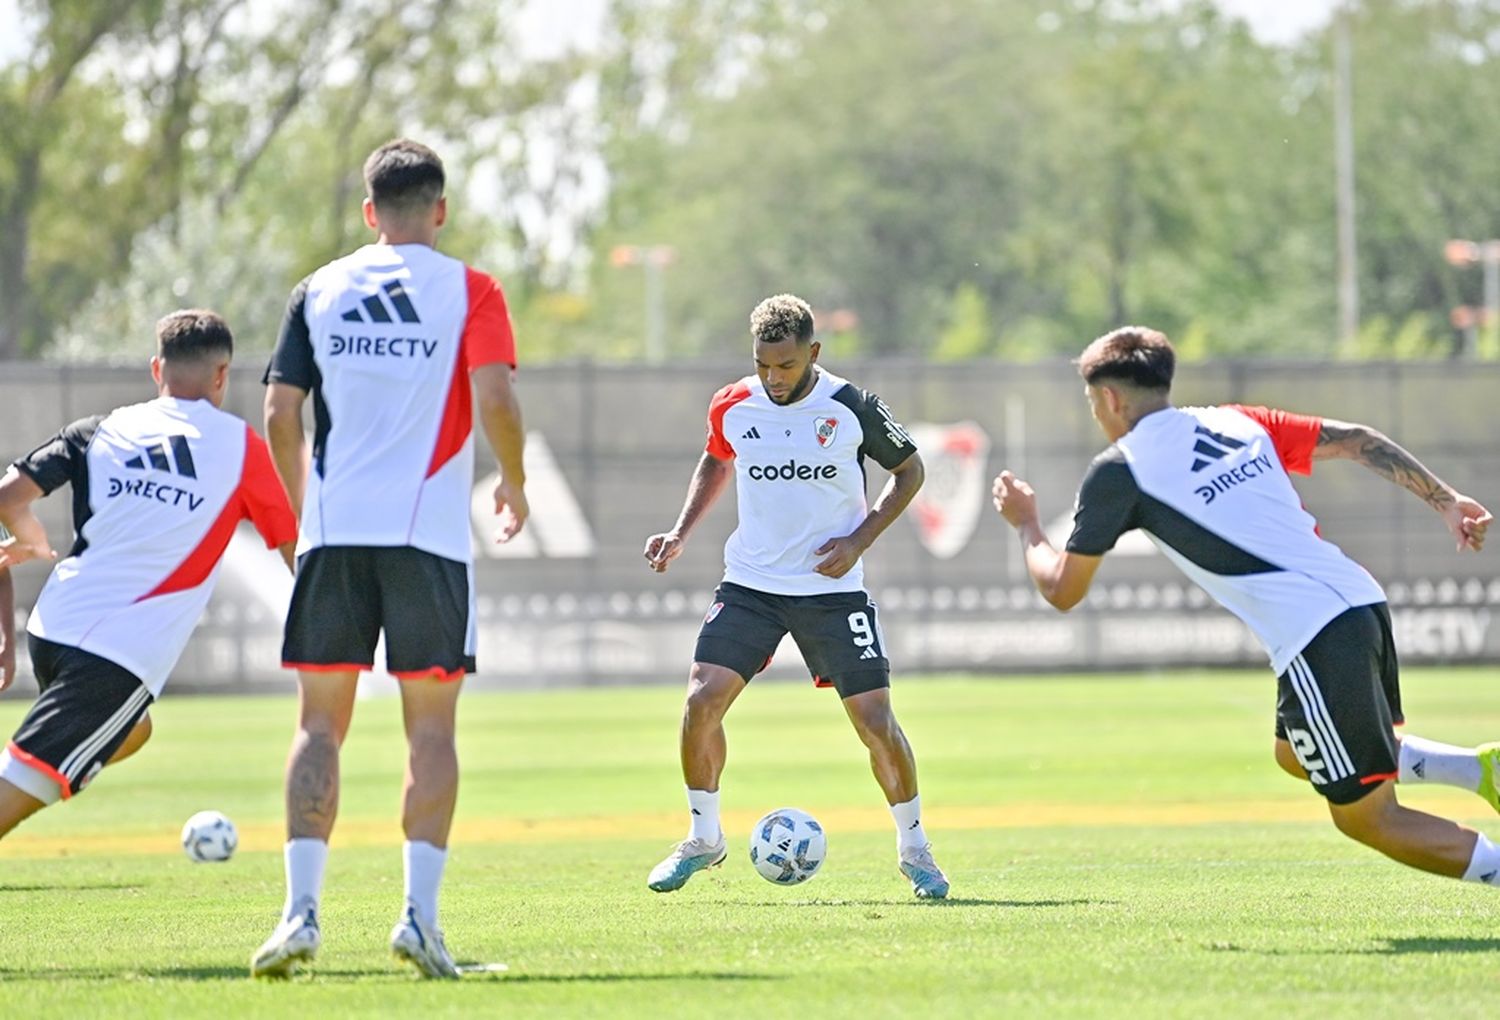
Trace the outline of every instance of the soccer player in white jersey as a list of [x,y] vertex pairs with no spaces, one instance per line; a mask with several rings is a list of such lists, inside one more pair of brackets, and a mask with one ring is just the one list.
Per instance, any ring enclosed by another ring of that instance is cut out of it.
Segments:
[[[888,661],[874,603],[863,588],[862,554],[905,509],[924,481],[924,468],[910,437],[878,397],[819,367],[812,312],[803,300],[784,293],[761,302],[750,316],[756,373],[721,389],[709,405],[707,446],[692,477],[684,506],[672,530],[649,537],[643,554],[651,567],[661,573],[681,553],[689,534],[735,476],[739,524],[725,546],[726,571],[698,635],[681,727],[680,750],[690,812],[690,835],[649,874],[648,886],[659,893],[680,889],[696,871],[722,863],[728,849],[720,826],[719,781],[727,757],[722,718],[753,677],[767,665],[783,637],[790,631],[819,686],[833,686],[864,745],[897,827],[899,866],[919,898],[943,899],[950,885],[934,861],[921,821],[915,758],[890,706]],[[864,461],[869,456],[891,473],[872,508],[866,504]]]
[[188,309],[163,318],[157,325],[158,350],[150,365],[161,395],[154,400],[74,422],[11,466],[0,480],[0,519],[14,536],[0,543],[0,570],[35,558],[49,563],[57,557],[31,503],[71,483],[75,540],[71,550],[55,567],[30,614],[27,627],[30,656],[41,694],[0,757],[0,837],[47,804],[76,795],[106,766],[137,752],[152,732],[147,708],[157,698],[211,595],[220,560],[238,522],[248,518],[291,567],[297,524],[265,444],[244,421],[221,410],[232,353],[232,335],[222,319],[212,312]]
[[[459,780],[453,728],[462,678],[474,669],[476,626],[469,509],[474,466],[473,406],[502,470],[494,495],[502,542],[519,532],[528,514],[522,463],[524,432],[512,378],[517,356],[504,295],[494,279],[434,250],[447,211],[443,165],[431,148],[399,139],[378,148],[366,161],[364,215],[377,240],[315,271],[294,290],[267,374],[266,425],[277,468],[303,521],[296,578],[283,647],[284,666],[298,670],[300,713],[286,772],[287,843],[284,850],[287,890],[281,923],[251,960],[252,975],[281,976],[314,957],[321,942],[318,907],[339,790],[339,750],[350,724],[359,671],[372,669],[377,638],[385,634],[388,670],[399,679],[409,754],[403,804],[405,903],[390,938],[393,952],[428,977],[458,976],[438,925],[438,899]],[[316,431],[309,459],[302,426],[302,407],[311,393]]]
[[996,510],[1020,533],[1026,567],[1045,599],[1063,611],[1083,600],[1104,554],[1129,530],[1140,528],[1179,568],[1249,626],[1266,648],[1279,679],[1275,749],[1277,764],[1324,795],[1338,830],[1402,863],[1441,875],[1500,886],[1500,849],[1481,833],[1397,803],[1395,783],[1443,783],[1475,791],[1500,811],[1495,775],[1500,744],[1465,749],[1393,731],[1402,721],[1397,658],[1383,590],[1365,570],[1317,533],[1316,522],[1303,508],[1288,473],[1310,473],[1315,460],[1354,460],[1415,494],[1437,512],[1461,549],[1480,551],[1492,516],[1481,504],[1453,489],[1393,441],[1367,426],[1255,407],[1173,407],[1169,398],[1176,355],[1166,337],[1155,330],[1125,326],[1093,341],[1078,361],[1094,417],[1112,445],[1092,463],[1078,493],[1073,531],[1062,552],[1051,546],[1042,528],[1032,487],[1005,471],[994,482]]

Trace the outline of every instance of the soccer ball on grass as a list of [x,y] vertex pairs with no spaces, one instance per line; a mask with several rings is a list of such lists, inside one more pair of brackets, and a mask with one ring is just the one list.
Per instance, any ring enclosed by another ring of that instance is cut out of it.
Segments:
[[184,850],[188,857],[195,862],[226,862],[234,853],[238,844],[237,830],[230,819],[218,811],[207,810],[198,812],[189,818],[182,831],[181,839]]
[[779,808],[768,813],[755,824],[750,837],[750,858],[758,873],[770,882],[781,885],[797,885],[812,877],[819,869],[826,855],[827,841],[821,825],[807,813],[795,808]]

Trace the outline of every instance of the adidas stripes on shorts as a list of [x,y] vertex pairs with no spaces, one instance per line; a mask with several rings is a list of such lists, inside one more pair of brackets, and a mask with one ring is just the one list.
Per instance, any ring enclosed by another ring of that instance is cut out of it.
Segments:
[[[52,800],[49,780],[65,800],[85,787],[117,750],[154,700],[148,688],[132,673],[111,661],[72,646],[59,644],[28,634],[28,643],[34,674],[42,691],[0,759],[0,775],[45,803]],[[43,787],[35,785],[39,776]]]
[[1324,627],[1279,677],[1276,736],[1288,740],[1316,790],[1334,804],[1350,804],[1360,799],[1382,781],[1397,779],[1399,748],[1392,727],[1403,723],[1398,666],[1388,609],[1383,603],[1351,608]]
[[747,681],[767,666],[785,634],[791,633],[817,685],[835,687],[842,698],[889,686],[889,665],[874,603],[864,591],[797,596],[766,593],[726,581],[717,588],[697,640],[693,661],[729,667]]

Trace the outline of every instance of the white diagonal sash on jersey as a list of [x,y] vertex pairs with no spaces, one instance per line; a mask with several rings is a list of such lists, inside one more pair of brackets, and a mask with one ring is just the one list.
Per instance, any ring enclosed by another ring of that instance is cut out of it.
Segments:
[[77,778],[70,772],[83,764],[119,732],[142,703],[150,698],[150,692],[142,684],[125,702],[98,730],[75,749],[63,762],[58,771],[72,782]]
[[1331,778],[1336,780],[1354,775],[1352,763],[1333,723],[1319,688],[1306,661],[1302,656],[1298,656],[1289,667],[1289,674],[1316,742],[1329,768]]

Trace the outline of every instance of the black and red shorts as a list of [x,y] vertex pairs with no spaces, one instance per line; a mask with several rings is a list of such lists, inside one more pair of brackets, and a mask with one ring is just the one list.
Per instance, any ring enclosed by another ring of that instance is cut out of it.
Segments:
[[1334,804],[1350,804],[1362,798],[1382,781],[1397,779],[1399,748],[1392,728],[1403,722],[1399,684],[1399,671],[1388,609],[1384,603],[1348,609],[1324,627],[1279,677],[1276,736],[1287,740],[1316,790]]
[[10,757],[56,783],[64,800],[83,789],[103,768],[153,702],[153,695],[140,679],[120,665],[92,653],[28,634],[28,646],[34,673],[41,692],[7,747]]
[[693,661],[728,667],[747,681],[767,666],[784,636],[790,632],[818,686],[834,686],[842,698],[889,686],[890,667],[874,601],[863,591],[800,596],[766,593],[726,581],[717,588],[697,640]]
[[437,678],[454,681],[475,670],[476,624],[474,590],[470,565],[410,547],[329,546],[312,549],[299,558],[296,579],[287,618],[282,655],[283,666],[316,673],[372,670],[376,645],[383,631],[385,637],[387,670],[399,679]]

